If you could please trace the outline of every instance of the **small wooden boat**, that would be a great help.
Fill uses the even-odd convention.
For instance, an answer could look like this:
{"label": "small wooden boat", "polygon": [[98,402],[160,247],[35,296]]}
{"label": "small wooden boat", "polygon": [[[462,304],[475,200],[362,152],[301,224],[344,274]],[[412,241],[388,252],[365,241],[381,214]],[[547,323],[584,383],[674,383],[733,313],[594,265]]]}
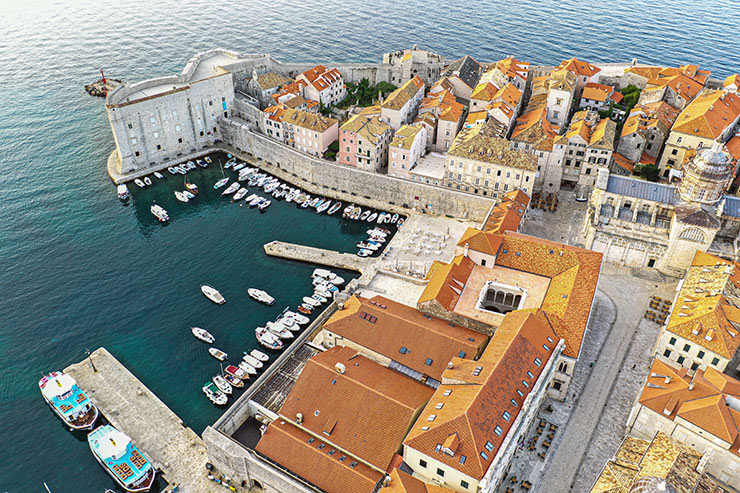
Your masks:
{"label": "small wooden boat", "polygon": [[244,387],[244,384],[241,379],[235,376],[228,373],[224,373],[223,377],[231,386],[236,388],[240,388]]}
{"label": "small wooden boat", "polygon": [[184,185],[186,189],[192,193],[197,195],[199,192],[198,186],[194,184],[186,181]]}
{"label": "small wooden boat", "polygon": [[399,214],[395,213],[392,217],[390,221],[391,223],[395,224],[398,220],[399,218]]}
{"label": "small wooden boat", "polygon": [[369,217],[371,212],[368,210],[367,210],[363,212],[362,213],[359,217],[360,222],[361,221],[365,221]]}
{"label": "small wooden boat", "polygon": [[211,164],[212,163],[212,159],[208,156],[206,156],[205,155],[204,160],[207,164]]}
{"label": "small wooden boat", "polygon": [[374,212],[367,218],[367,222],[371,222],[375,221],[378,215],[378,214]]}
{"label": "small wooden boat", "polygon": [[152,183],[152,182],[151,178],[147,176],[146,178],[145,176],[143,180],[146,186],[150,186]]}
{"label": "small wooden boat", "polygon": [[215,303],[220,304],[225,304],[225,299],[218,290],[208,285],[202,285],[201,290],[207,298]]}
{"label": "small wooden boat", "polygon": [[270,357],[266,354],[256,349],[252,349],[249,354],[256,359],[264,363],[268,361]]}
{"label": "small wooden boat", "polygon": [[214,347],[212,347],[208,349],[209,354],[220,361],[224,361],[226,360],[228,356],[225,352],[218,349]]}
{"label": "small wooden boat", "polygon": [[217,386],[220,391],[227,395],[231,395],[233,391],[231,384],[227,381],[221,375],[217,375],[212,378],[213,383]]}
{"label": "small wooden boat", "polygon": [[187,174],[187,170],[185,169],[183,165],[179,165],[181,166],[176,166],[175,169],[177,172],[178,173],[182,175],[186,175]]}
{"label": "small wooden boat", "polygon": [[191,330],[192,334],[198,339],[202,341],[211,344],[216,341],[215,340],[214,336],[204,329],[197,327],[192,327]]}
{"label": "small wooden boat", "polygon": [[141,188],[145,188],[146,185],[145,184],[141,179],[137,178],[135,180],[134,178],[134,183]]}
{"label": "small wooden boat", "polygon": [[398,219],[397,226],[399,228],[403,225],[405,220],[403,218],[399,218],[401,219]]}
{"label": "small wooden boat", "polygon": [[177,174],[177,170],[173,167],[168,167],[168,172],[173,175],[175,175]]}
{"label": "small wooden boat", "polygon": [[185,203],[189,202],[189,199],[183,192],[179,191],[174,191],[174,194],[177,200]]}
{"label": "small wooden boat", "polygon": [[225,374],[230,375],[240,380],[244,380],[249,379],[249,375],[243,370],[233,365],[228,365],[224,370]]}
{"label": "small wooden boat", "polygon": [[342,217],[345,219],[349,218],[350,214],[351,214],[354,207],[354,204],[351,204],[347,206],[343,211]]}
{"label": "small wooden boat", "polygon": [[341,202],[336,202],[335,204],[330,207],[327,213],[328,215],[332,215],[338,211],[341,208],[342,204]]}
{"label": "small wooden boat", "polygon": [[312,313],[312,309],[304,305],[300,305],[297,309],[300,313],[307,314],[307,315]]}

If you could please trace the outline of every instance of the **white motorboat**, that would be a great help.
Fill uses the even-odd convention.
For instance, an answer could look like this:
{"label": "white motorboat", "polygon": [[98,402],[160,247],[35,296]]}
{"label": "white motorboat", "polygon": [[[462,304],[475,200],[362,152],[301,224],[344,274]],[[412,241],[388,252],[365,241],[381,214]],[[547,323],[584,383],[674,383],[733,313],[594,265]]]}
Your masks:
{"label": "white motorboat", "polygon": [[220,304],[225,304],[225,299],[218,290],[208,285],[202,285],[201,290],[207,298],[215,303]]}
{"label": "white motorboat", "polygon": [[238,182],[234,182],[222,192],[222,196],[231,194],[237,191],[241,186]]}
{"label": "white motorboat", "polygon": [[221,406],[226,404],[228,401],[228,397],[218,389],[214,383],[209,382],[201,388],[204,393],[213,404]]}
{"label": "white motorboat", "polygon": [[260,344],[269,349],[276,350],[280,350],[285,346],[278,336],[269,331],[266,327],[259,327],[255,329],[255,334],[257,339]]}
{"label": "white motorboat", "polygon": [[184,165],[179,165],[181,166],[176,166],[175,169],[177,172],[178,173],[182,175],[186,175],[187,174],[187,170],[185,169]]}
{"label": "white motorboat", "polygon": [[235,157],[231,157],[224,165],[224,168],[228,168],[227,169],[236,164],[236,159]]}
{"label": "white motorboat", "polygon": [[161,222],[165,222],[169,220],[168,214],[166,210],[157,204],[150,205],[150,212]]}
{"label": "white motorboat", "polygon": [[224,373],[240,380],[245,380],[249,379],[249,375],[243,370],[233,365],[229,365],[224,369]]}
{"label": "white motorboat", "polygon": [[216,341],[215,340],[214,336],[204,329],[197,327],[192,327],[191,330],[192,334],[198,339],[202,341],[211,344]]}
{"label": "white motorboat", "polygon": [[343,211],[342,217],[346,219],[349,218],[350,215],[355,206],[353,205],[355,204],[351,204],[347,206]]}
{"label": "white motorboat", "polygon": [[263,200],[258,206],[258,207],[261,211],[264,210],[271,205],[271,201],[269,200]]}
{"label": "white motorboat", "polygon": [[173,175],[175,175],[177,174],[177,170],[173,167],[168,167],[168,172]]}
{"label": "white motorboat", "polygon": [[157,172],[155,172],[153,173],[155,177],[159,179],[163,179],[164,177],[161,173]]}
{"label": "white motorboat", "polygon": [[378,215],[376,212],[374,212],[367,218],[367,222],[371,222],[375,221]]}
{"label": "white motorboat", "polygon": [[226,360],[228,356],[226,352],[222,351],[221,350],[214,347],[212,347],[208,349],[210,355],[212,356],[220,361],[224,361]]}
{"label": "white motorboat", "polygon": [[145,176],[143,180],[146,186],[150,186],[152,183],[152,182],[151,178],[147,176],[146,178]]}
{"label": "white motorboat", "polygon": [[270,357],[266,354],[256,349],[252,349],[249,354],[256,359],[264,363],[268,361]]}
{"label": "white motorboat", "polygon": [[378,228],[374,228],[374,229],[367,230],[366,233],[371,236],[379,236],[386,237],[388,233],[386,232],[382,229]]}
{"label": "white motorboat", "polygon": [[247,292],[249,296],[257,301],[261,302],[268,305],[273,305],[275,301],[274,298],[264,291],[256,288],[248,288]]}
{"label": "white motorboat", "polygon": [[[196,165],[191,159],[190,161],[189,161],[183,165],[180,165],[187,168],[188,169],[195,169]],[[198,161],[200,161],[199,159]]]}
{"label": "white motorboat", "polygon": [[223,178],[215,183],[213,187],[214,189],[218,189],[224,186],[229,180],[228,176],[227,178]]}
{"label": "white motorboat", "polygon": [[367,210],[363,212],[362,213],[359,217],[360,222],[361,221],[363,221],[367,220],[368,216],[370,215],[370,211],[368,210]]}
{"label": "white motorboat", "polygon": [[324,202],[316,208],[317,212],[317,213],[321,213],[328,209],[330,206],[332,202],[331,200],[327,200]]}
{"label": "white motorboat", "polygon": [[263,362],[257,359],[249,354],[245,353],[243,356],[243,361],[244,361],[252,366],[256,369],[260,369],[264,366]]}
{"label": "white motorboat", "polygon": [[320,303],[322,304],[327,302],[328,301],[327,298],[320,295],[316,293],[315,293],[310,297],[316,300]]}
{"label": "white motorboat", "polygon": [[185,190],[181,193],[189,200],[190,200],[194,199],[196,195],[188,190]]}
{"label": "white motorboat", "polygon": [[248,190],[247,188],[241,188],[241,189],[237,191],[234,195],[233,200],[236,201],[240,200],[247,194]]}
{"label": "white motorboat", "polygon": [[319,269],[315,269],[312,275],[313,279],[313,284],[315,285],[323,280],[327,281],[335,285],[340,285],[344,283],[344,279],[337,275],[331,271],[324,269],[317,268]]}
{"label": "white motorboat", "polygon": [[362,249],[358,251],[357,254],[359,257],[368,257],[374,253],[370,250],[364,249]]}
{"label": "white motorboat", "polygon": [[281,324],[274,322],[267,322],[266,327],[268,330],[282,339],[290,339],[294,338],[293,333]]}
{"label": "white motorboat", "polygon": [[327,299],[328,300],[333,299],[333,296],[331,292],[327,290],[322,287],[317,287],[314,292],[314,294],[318,295]]}
{"label": "white motorboat", "polygon": [[386,242],[386,237],[384,236],[369,235],[368,240],[366,241],[371,241],[376,243],[381,244]]}
{"label": "white motorboat", "polygon": [[125,184],[121,184],[117,186],[117,190],[118,198],[121,200],[125,200],[129,198],[129,191],[126,185]]}
{"label": "white motorboat", "polygon": [[301,326],[293,319],[289,317],[281,316],[275,322],[281,324],[289,330],[293,332],[297,332],[301,330]]}
{"label": "white motorboat", "polygon": [[243,361],[238,364],[238,367],[246,372],[247,374],[252,375],[256,375],[257,371],[254,367],[247,363]]}
{"label": "white motorboat", "polygon": [[227,395],[230,395],[234,392],[230,383],[224,379],[224,377],[220,375],[217,375],[212,378],[213,383],[217,386],[220,391]]}
{"label": "white motorboat", "polygon": [[251,203],[252,199],[253,200],[260,197],[256,194],[251,194],[245,198],[244,201],[247,203]]}
{"label": "white motorboat", "polygon": [[357,248],[362,249],[366,249],[374,251],[378,250],[380,247],[380,245],[371,243],[363,242],[358,242],[356,245]]}
{"label": "white motorboat", "polygon": [[249,207],[255,207],[260,204],[261,204],[263,200],[266,200],[264,198],[259,196],[255,196],[252,200],[249,201]]}
{"label": "white motorboat", "polygon": [[312,274],[312,278],[326,278],[330,277],[333,273],[329,270],[320,268],[316,268],[313,272]]}
{"label": "white motorboat", "polygon": [[[233,387],[238,388],[243,388],[244,384],[241,379],[229,373],[224,372],[223,378]],[[238,367],[233,367],[237,370],[241,372],[242,370],[238,369]],[[248,375],[247,376],[248,379]]]}
{"label": "white motorboat", "polygon": [[174,191],[174,194],[177,200],[185,203],[189,202],[189,198],[181,191]]}
{"label": "white motorboat", "polygon": [[242,169],[246,166],[246,163],[240,163],[232,167],[233,172],[234,171],[238,171]]}
{"label": "white motorboat", "polygon": [[313,307],[318,307],[321,303],[317,300],[313,298],[309,297],[303,297],[302,299],[303,303],[304,303]]}
{"label": "white motorboat", "polygon": [[145,188],[146,185],[144,183],[141,179],[137,178],[135,180],[134,178],[134,183],[141,188]]}
{"label": "white motorboat", "polygon": [[381,212],[378,217],[377,219],[377,223],[380,224],[384,223],[386,220],[386,216],[388,215],[384,212]]}
{"label": "white motorboat", "polygon": [[297,323],[301,325],[305,325],[305,324],[309,323],[310,319],[299,313],[298,313],[291,311],[285,311],[284,314],[285,317],[289,317],[293,319]]}

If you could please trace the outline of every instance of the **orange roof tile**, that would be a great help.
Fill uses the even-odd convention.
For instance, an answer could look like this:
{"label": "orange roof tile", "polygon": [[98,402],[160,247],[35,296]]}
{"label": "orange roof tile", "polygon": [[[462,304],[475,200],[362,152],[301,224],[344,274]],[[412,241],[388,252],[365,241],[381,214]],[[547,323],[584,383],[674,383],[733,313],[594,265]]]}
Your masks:
{"label": "orange roof tile", "polygon": [[453,490],[432,484],[423,482],[416,478],[398,469],[394,469],[390,474],[390,480],[387,485],[382,488],[379,493],[452,493]]}
{"label": "orange roof tile", "polygon": [[256,447],[257,451],[329,493],[344,493],[348,491],[370,493],[374,490],[376,483],[383,478],[383,474],[350,456],[338,451],[325,441],[316,438],[285,420],[278,419],[268,426]]}
{"label": "orange roof tile", "polygon": [[[446,382],[439,386],[404,441],[404,445],[417,450],[473,478],[482,479],[515,422],[524,401],[545,367],[557,344],[557,336],[545,317],[518,311],[507,314],[479,361],[455,360],[444,376]],[[437,451],[437,446],[445,443],[457,445],[455,449]]]}
{"label": "orange roof tile", "polygon": [[613,87],[607,85],[591,82],[590,82],[585,85],[582,95],[582,98],[601,102],[606,102],[610,97],[615,92]]}
{"label": "orange roof tile", "polygon": [[673,131],[711,139],[715,139],[721,135],[727,127],[735,123],[740,115],[740,96],[733,93],[727,93],[721,90],[705,90],[680,113],[673,127]]}
{"label": "orange roof tile", "polygon": [[338,311],[325,323],[324,328],[331,332],[398,362],[414,370],[439,380],[448,362],[455,356],[464,355],[469,359],[477,356],[487,341],[487,336],[480,333],[425,314],[416,309],[379,296],[370,299],[354,296],[347,301],[343,310]]}
{"label": "orange roof tile", "polygon": [[561,69],[565,69],[578,75],[581,76],[591,77],[602,70],[600,68],[587,62],[585,62],[574,57],[568,60],[565,60],[556,68]]}
{"label": "orange roof tile", "polygon": [[417,75],[405,83],[400,87],[394,91],[381,103],[381,107],[395,110],[399,110],[421,90],[423,90],[424,84],[421,78]]}
{"label": "orange roof tile", "polygon": [[734,86],[737,88],[740,88],[740,75],[736,74],[734,74],[729,76],[725,79],[723,83],[723,87]]}
{"label": "orange roof tile", "polygon": [[[280,415],[290,420],[295,420],[299,412],[303,417],[302,427],[382,470],[386,470],[417,413],[419,408],[425,404],[432,392],[431,388],[359,355],[355,349],[338,346],[310,358],[280,410]],[[343,374],[336,370],[336,364],[343,365]]]}
{"label": "orange roof tile", "polygon": [[613,153],[614,163],[620,167],[632,173],[634,170],[634,164],[628,159],[620,153]]}
{"label": "orange roof tile", "polygon": [[501,244],[502,240],[501,235],[478,230],[477,229],[468,227],[466,231],[461,238],[457,245],[462,246],[468,245],[468,248],[478,252],[490,255],[496,255]]}
{"label": "orange roof tile", "polygon": [[342,80],[341,74],[336,68],[328,69],[322,65],[318,65],[302,73],[297,77],[301,78],[302,77],[316,89],[320,92],[330,87],[335,83]]}
{"label": "orange roof tile", "polygon": [[652,127],[656,127],[666,136],[679,115],[679,110],[662,101],[657,102],[648,103],[635,106],[630,113],[623,127],[621,136],[626,136],[636,132],[644,134],[647,129]]}
{"label": "orange roof tile", "polygon": [[435,300],[443,307],[449,311],[452,310],[459,299],[462,288],[465,282],[469,277],[475,265],[475,264],[470,258],[459,255],[448,264],[439,263],[428,283],[421,295],[418,303],[421,304],[430,301]]}

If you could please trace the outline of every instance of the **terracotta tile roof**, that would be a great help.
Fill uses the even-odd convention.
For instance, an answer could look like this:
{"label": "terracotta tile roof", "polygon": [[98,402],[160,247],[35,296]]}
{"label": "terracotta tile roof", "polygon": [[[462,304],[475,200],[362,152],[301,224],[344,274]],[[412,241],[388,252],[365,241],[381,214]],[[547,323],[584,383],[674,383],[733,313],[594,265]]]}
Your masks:
{"label": "terracotta tile roof", "polygon": [[559,135],[559,127],[553,125],[545,119],[547,114],[546,99],[546,93],[539,96],[533,96],[523,114],[517,119],[516,124],[511,137],[512,141],[527,143],[532,145],[537,149],[552,151],[553,140]]}
{"label": "terracotta tile roof", "polygon": [[[269,425],[256,447],[257,452],[262,454],[329,493],[344,493],[349,491],[371,493],[377,482],[383,478],[383,474],[350,456],[338,451],[325,441],[316,438],[285,420],[278,419]],[[311,438],[315,439],[311,443],[307,443]],[[330,451],[335,452],[329,456]],[[340,461],[341,456],[345,459]],[[317,448],[323,445],[322,449]]]}
{"label": "terracotta tile roof", "polygon": [[520,61],[512,56],[495,62],[495,67],[510,80],[512,80],[517,76],[526,80],[529,69],[529,63]]}
{"label": "terracotta tile roof", "polygon": [[732,445],[730,451],[736,455],[740,455],[737,447],[740,443],[740,411],[728,406],[728,398],[740,399],[740,382],[710,367],[706,371],[698,370],[692,379],[685,368],[678,368],[655,359],[638,402],[672,421],[679,417]]}
{"label": "terracotta tile roof", "polygon": [[344,309],[336,312],[324,325],[325,329],[439,381],[447,364],[452,358],[464,354],[468,359],[477,356],[487,341],[487,336],[480,333],[425,314],[416,309],[379,296],[370,299],[354,296],[347,301]]}
{"label": "terracotta tile roof", "polygon": [[454,87],[447,77],[443,77],[432,85],[429,92],[431,94],[437,93],[441,91],[449,91],[451,94],[454,89]]}
{"label": "terracotta tile roof", "polygon": [[396,132],[390,144],[391,147],[409,150],[412,146],[423,127],[416,125],[408,125],[408,124],[400,127]]}
{"label": "terracotta tile roof", "polygon": [[464,106],[460,103],[458,103],[453,93],[447,90],[443,90],[436,93],[423,99],[420,106],[419,114],[430,112],[439,119],[458,122],[463,114]]}
{"label": "terracotta tile roof", "polygon": [[676,73],[675,75],[667,76],[660,76],[655,79],[650,79],[647,84],[645,91],[656,88],[670,87],[686,101],[691,101],[704,87],[704,83],[697,80],[682,73]]}
{"label": "terracotta tile roof", "polygon": [[680,291],[673,306],[670,318],[664,330],[677,335],[730,360],[740,346],[740,309],[736,308],[740,301],[737,291],[738,279],[740,275],[740,265],[697,250],[691,266],[688,270]]}
{"label": "terracotta tile roof", "polygon": [[262,90],[267,90],[279,86],[291,83],[293,80],[283,76],[277,73],[271,72],[263,74],[259,74],[256,81]]}
{"label": "terracotta tile roof", "polygon": [[585,86],[582,93],[582,98],[600,102],[606,102],[615,91],[613,87],[610,86],[592,82],[588,82]]}
{"label": "terracotta tile roof", "polygon": [[574,57],[570,59],[562,61],[558,68],[567,70],[580,76],[591,77],[601,71],[601,69],[592,64],[578,59]]}
{"label": "terracotta tile roof", "polygon": [[566,344],[563,354],[574,358],[578,357],[596,290],[603,254],[510,231],[504,234],[501,248],[495,264],[542,276],[552,278],[541,307],[548,315],[560,338],[564,339]]}
{"label": "terracotta tile roof", "polygon": [[490,255],[496,255],[498,251],[502,241],[501,235],[499,234],[482,231],[470,227],[469,226],[456,245],[461,246],[468,245],[469,248],[475,251]]}
{"label": "terracotta tile roof", "polygon": [[471,112],[468,115],[465,122],[466,125],[471,126],[485,122],[488,116],[488,112],[484,110],[483,111]]}
{"label": "terracotta tile roof", "polygon": [[283,98],[288,95],[301,96],[303,95],[303,90],[307,85],[306,81],[300,79],[295,81],[288,84],[283,85],[280,91],[272,96],[273,100],[277,103]]}
{"label": "terracotta tile roof", "polygon": [[521,221],[525,214],[531,199],[524,191],[518,189],[505,193],[500,203],[495,206],[486,220],[484,227],[485,231],[491,233],[502,233],[508,231],[518,231]]}
{"label": "terracotta tile roof", "polygon": [[342,131],[348,131],[359,135],[365,140],[374,144],[378,144],[387,133],[392,132],[391,127],[385,123],[377,116],[368,116],[361,114],[353,116],[339,128]]}
{"label": "terracotta tile roof", "polygon": [[608,118],[599,120],[598,114],[595,111],[583,110],[574,114],[572,118],[571,123],[565,135],[554,141],[557,143],[563,143],[566,141],[578,144],[584,144],[591,148],[606,150],[613,150],[617,123]]}
{"label": "terracotta tile roof", "polygon": [[415,76],[390,94],[381,104],[381,108],[386,108],[394,110],[399,110],[413,98],[420,90],[423,92],[424,84],[419,76]]}
{"label": "terracotta tile roof", "polygon": [[641,164],[648,165],[653,165],[657,164],[657,161],[655,157],[650,155],[646,152],[643,152],[639,160],[640,165]]}
{"label": "terracotta tile roof", "polygon": [[492,82],[491,83],[490,77],[486,77],[491,73],[490,71],[483,74],[480,81],[473,91],[471,96],[471,100],[491,101],[495,96],[500,89]]}
{"label": "terracotta tile roof", "polygon": [[452,493],[454,490],[423,482],[416,478],[398,469],[394,469],[390,474],[390,480],[388,484],[379,490],[379,493]]}
{"label": "terracotta tile roof", "polygon": [[[643,440],[632,437],[626,437],[612,460],[608,461],[591,489],[591,493],[624,493],[642,491],[657,491],[654,485],[663,483],[662,490],[666,491],[706,493],[722,493],[723,491],[713,480],[704,473],[696,472],[702,457],[701,453],[684,444],[674,440],[659,431],[651,441]],[[649,489],[648,484],[654,487]]]}
{"label": "terracotta tile roof", "polygon": [[705,90],[680,113],[673,127],[673,131],[695,136],[711,139],[715,139],[721,135],[729,125],[733,125],[740,115],[740,96],[733,93],[727,93],[721,90]]}
{"label": "terracotta tile roof", "polygon": [[448,150],[447,155],[496,164],[529,171],[536,171],[536,159],[532,156],[522,152],[510,149],[509,142],[505,139],[492,135],[485,123],[469,128],[463,129],[457,136]]}
{"label": "terracotta tile roof", "polygon": [[627,158],[621,154],[616,152],[612,154],[615,164],[633,174],[634,168],[634,164]]}
{"label": "terracotta tile roof", "polygon": [[284,123],[290,124],[318,132],[323,132],[327,130],[333,125],[338,124],[338,120],[313,113],[291,109],[286,109],[280,118],[280,121]]}
{"label": "terracotta tile roof", "polygon": [[607,150],[614,150],[614,143],[617,124],[609,118],[604,118],[593,129],[589,143],[589,147],[592,148]]}
{"label": "terracotta tile roof", "polygon": [[[557,344],[557,337],[545,317],[519,311],[507,314],[479,361],[453,360],[453,367],[445,371],[442,385],[437,389],[404,441],[404,445],[417,450],[473,478],[481,479],[499,450],[516,419],[524,401],[547,364]],[[438,444],[449,449],[436,451]],[[517,395],[517,390],[522,391],[523,397]],[[515,407],[511,400],[518,402]],[[531,379],[526,372],[533,374]]]}
{"label": "terracotta tile roof", "polygon": [[551,90],[554,89],[568,91],[573,91],[576,85],[576,77],[573,72],[566,69],[562,69],[558,70],[554,70],[547,79],[546,87]]}
{"label": "terracotta tile roof", "polygon": [[[337,346],[309,359],[282,407],[279,414],[289,420],[295,421],[299,412],[303,417],[302,427],[381,470],[386,470],[394,456],[421,406],[426,403],[432,392],[431,388],[361,356],[353,348]],[[336,370],[336,364],[343,365],[344,374]],[[281,463],[278,457],[271,457]]]}
{"label": "terracotta tile roof", "polygon": [[740,160],[740,134],[737,134],[732,137],[725,143],[725,147],[731,154],[734,160]]}
{"label": "terracotta tile roof", "polygon": [[318,65],[300,74],[299,77],[305,78],[314,88],[320,92],[330,87],[335,83],[342,80],[341,74],[336,68],[328,69],[322,65]]}
{"label": "terracotta tile roof", "polygon": [[660,74],[663,69],[662,67],[652,66],[645,67],[630,67],[625,70],[625,74],[630,73],[643,77],[649,80],[657,78]]}
{"label": "terracotta tile roof", "polygon": [[379,105],[376,105],[367,107],[361,109],[358,114],[368,116],[376,116],[380,115],[381,111],[381,109]]}
{"label": "terracotta tile roof", "polygon": [[725,79],[723,83],[723,87],[734,86],[737,88],[740,88],[740,75],[736,74],[734,74],[729,76]]}
{"label": "terracotta tile roof", "polygon": [[453,259],[451,263],[440,263],[433,264],[433,273],[418,302],[420,304],[433,300],[435,300],[448,311],[452,311],[458,300],[464,284],[469,277],[475,265],[475,264],[470,258],[459,255]]}
{"label": "terracotta tile roof", "polygon": [[666,136],[679,115],[679,111],[662,100],[657,102],[649,103],[638,105],[633,108],[624,124],[621,136],[626,136],[636,132],[643,136],[647,129],[654,127],[658,128]]}

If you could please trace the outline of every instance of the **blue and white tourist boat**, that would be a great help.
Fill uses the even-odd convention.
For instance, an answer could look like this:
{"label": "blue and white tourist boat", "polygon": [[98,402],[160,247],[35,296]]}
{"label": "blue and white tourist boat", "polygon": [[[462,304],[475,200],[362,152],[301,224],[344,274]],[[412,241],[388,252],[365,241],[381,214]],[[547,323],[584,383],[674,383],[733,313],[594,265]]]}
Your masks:
{"label": "blue and white tourist boat", "polygon": [[70,376],[62,372],[57,371],[49,373],[39,380],[38,384],[45,401],[67,426],[74,430],[85,430],[92,429],[99,415],[98,410],[92,403],[88,397],[78,386],[75,380]]}
{"label": "blue and white tourist boat", "polygon": [[118,198],[121,200],[125,200],[129,198],[129,191],[126,185],[124,184],[120,184],[117,186],[117,190]]}
{"label": "blue and white tourist boat", "polygon": [[150,205],[150,212],[161,222],[165,222],[169,220],[168,214],[166,210],[157,204]]}
{"label": "blue and white tourist boat", "polygon": [[109,424],[99,427],[88,435],[88,443],[96,459],[114,479],[120,487],[126,491],[135,493],[148,491],[153,485],[156,473],[151,463],[143,456],[132,442],[129,437]]}
{"label": "blue and white tourist boat", "polygon": [[229,180],[229,178],[222,178],[222,179],[218,181],[214,184],[213,188],[216,189],[223,187]]}

